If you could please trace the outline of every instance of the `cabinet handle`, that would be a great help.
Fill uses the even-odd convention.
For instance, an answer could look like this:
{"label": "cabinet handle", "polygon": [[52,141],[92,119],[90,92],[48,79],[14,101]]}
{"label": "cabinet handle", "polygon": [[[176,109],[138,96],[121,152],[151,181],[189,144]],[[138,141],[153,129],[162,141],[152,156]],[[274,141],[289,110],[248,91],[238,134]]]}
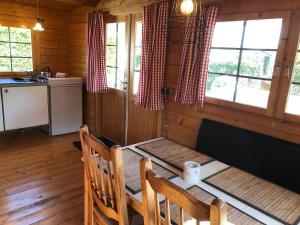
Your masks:
{"label": "cabinet handle", "polygon": [[9,92],[8,89],[4,89],[4,93],[8,93]]}

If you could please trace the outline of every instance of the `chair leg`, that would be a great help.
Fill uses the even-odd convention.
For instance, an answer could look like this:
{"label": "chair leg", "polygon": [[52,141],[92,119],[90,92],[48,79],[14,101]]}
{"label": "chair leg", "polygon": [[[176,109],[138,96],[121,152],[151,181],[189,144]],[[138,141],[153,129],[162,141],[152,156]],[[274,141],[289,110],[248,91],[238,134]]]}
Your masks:
{"label": "chair leg", "polygon": [[94,211],[92,208],[91,219],[91,225],[96,225],[94,215]]}
{"label": "chair leg", "polygon": [[86,172],[86,170],[84,167],[84,225],[89,225],[89,219],[90,221],[89,214],[89,189],[88,184],[89,186]]}

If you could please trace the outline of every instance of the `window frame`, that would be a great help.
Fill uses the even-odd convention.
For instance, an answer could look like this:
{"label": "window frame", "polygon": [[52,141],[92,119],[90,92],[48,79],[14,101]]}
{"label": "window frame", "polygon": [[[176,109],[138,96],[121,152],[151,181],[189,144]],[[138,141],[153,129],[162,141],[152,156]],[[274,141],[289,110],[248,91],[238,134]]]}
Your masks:
{"label": "window frame", "polygon": [[288,36],[290,19],[291,19],[291,11],[275,11],[273,12],[247,13],[243,14],[225,15],[219,15],[217,18],[217,22],[236,21],[250,20],[269,19],[282,18],[282,27],[276,56],[274,66],[279,67],[279,69],[274,69],[271,80],[271,85],[268,100],[267,107],[263,108],[225,100],[215,98],[206,96],[205,98],[205,102],[208,103],[227,107],[249,112],[268,116],[272,116],[275,110],[275,105],[276,97],[279,87],[279,82],[281,75],[281,71],[283,67],[283,63],[286,46],[286,41]]}
{"label": "window frame", "polygon": [[[129,31],[130,25],[129,20],[130,22],[130,16],[124,15],[112,16],[114,15],[109,14],[105,14],[104,19],[104,33],[105,53],[105,60],[106,58],[106,45],[107,47],[106,40],[106,24],[110,23],[114,23],[125,22],[125,47],[126,51],[125,56],[124,77],[124,80],[125,86],[127,82],[127,90],[128,88],[128,56],[129,52],[128,47]],[[126,92],[126,90],[122,90],[114,87],[108,87],[108,92],[117,94],[121,96],[125,96]],[[108,67],[107,65],[104,66]],[[116,67],[111,67],[114,68]],[[128,27],[129,25],[129,29]]]}
{"label": "window frame", "polygon": [[[131,26],[131,39],[130,43],[131,49],[130,66],[130,70],[129,89],[129,98],[134,101],[137,96],[137,93],[134,93],[134,78],[136,70],[135,69],[135,56],[136,44],[135,46],[136,38],[136,23],[140,21],[142,21],[142,13],[137,13],[132,15]],[[142,50],[142,45],[141,48]]]}
{"label": "window frame", "polygon": [[287,45],[285,53],[285,56],[282,73],[281,80],[280,79],[281,84],[280,93],[278,91],[278,95],[276,103],[277,107],[277,110],[274,116],[285,123],[293,122],[300,123],[300,116],[298,115],[287,113],[285,110],[288,98],[291,81],[297,53],[298,51],[298,45],[300,38],[300,27],[299,23],[300,19],[300,11],[299,9],[295,11],[294,10],[292,19],[290,23],[290,30],[289,37],[287,41]]}
{"label": "window frame", "polygon": [[[31,41],[32,61],[32,65],[33,71],[34,71],[38,69],[39,53],[39,47],[38,43],[39,37],[39,32],[35,31],[32,30],[31,27],[25,26],[18,23],[10,22],[9,23],[4,21],[2,23],[1,21],[1,26],[7,27],[22,28],[29,29],[31,32]],[[26,71],[22,71],[18,72],[16,71],[12,71],[10,72],[0,72],[0,77],[5,77],[20,76],[24,76],[26,75]]]}

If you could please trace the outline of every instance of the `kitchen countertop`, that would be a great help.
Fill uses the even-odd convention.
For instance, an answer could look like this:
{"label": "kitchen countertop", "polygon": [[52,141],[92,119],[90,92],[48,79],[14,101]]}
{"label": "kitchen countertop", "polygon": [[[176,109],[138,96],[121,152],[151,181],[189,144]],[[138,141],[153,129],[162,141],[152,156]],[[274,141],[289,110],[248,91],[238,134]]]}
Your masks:
{"label": "kitchen countertop", "polygon": [[0,87],[11,87],[28,86],[41,86],[48,85],[48,82],[46,81],[23,81],[19,80],[17,81],[12,78],[0,78]]}

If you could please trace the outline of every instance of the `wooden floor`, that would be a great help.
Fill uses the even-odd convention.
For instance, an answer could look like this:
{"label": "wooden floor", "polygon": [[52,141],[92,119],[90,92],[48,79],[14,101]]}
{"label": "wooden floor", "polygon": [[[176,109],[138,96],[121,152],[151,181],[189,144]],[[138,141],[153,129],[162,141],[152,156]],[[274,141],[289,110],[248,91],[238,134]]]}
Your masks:
{"label": "wooden floor", "polygon": [[81,152],[77,150],[73,147],[72,142],[79,139],[78,134],[65,135],[53,138],[49,138],[47,134],[37,129],[32,129],[25,132],[26,133],[15,132],[0,134],[0,224],[18,224],[22,225],[35,224],[49,224],[53,225],[64,224],[83,224],[83,167],[81,161]]}

